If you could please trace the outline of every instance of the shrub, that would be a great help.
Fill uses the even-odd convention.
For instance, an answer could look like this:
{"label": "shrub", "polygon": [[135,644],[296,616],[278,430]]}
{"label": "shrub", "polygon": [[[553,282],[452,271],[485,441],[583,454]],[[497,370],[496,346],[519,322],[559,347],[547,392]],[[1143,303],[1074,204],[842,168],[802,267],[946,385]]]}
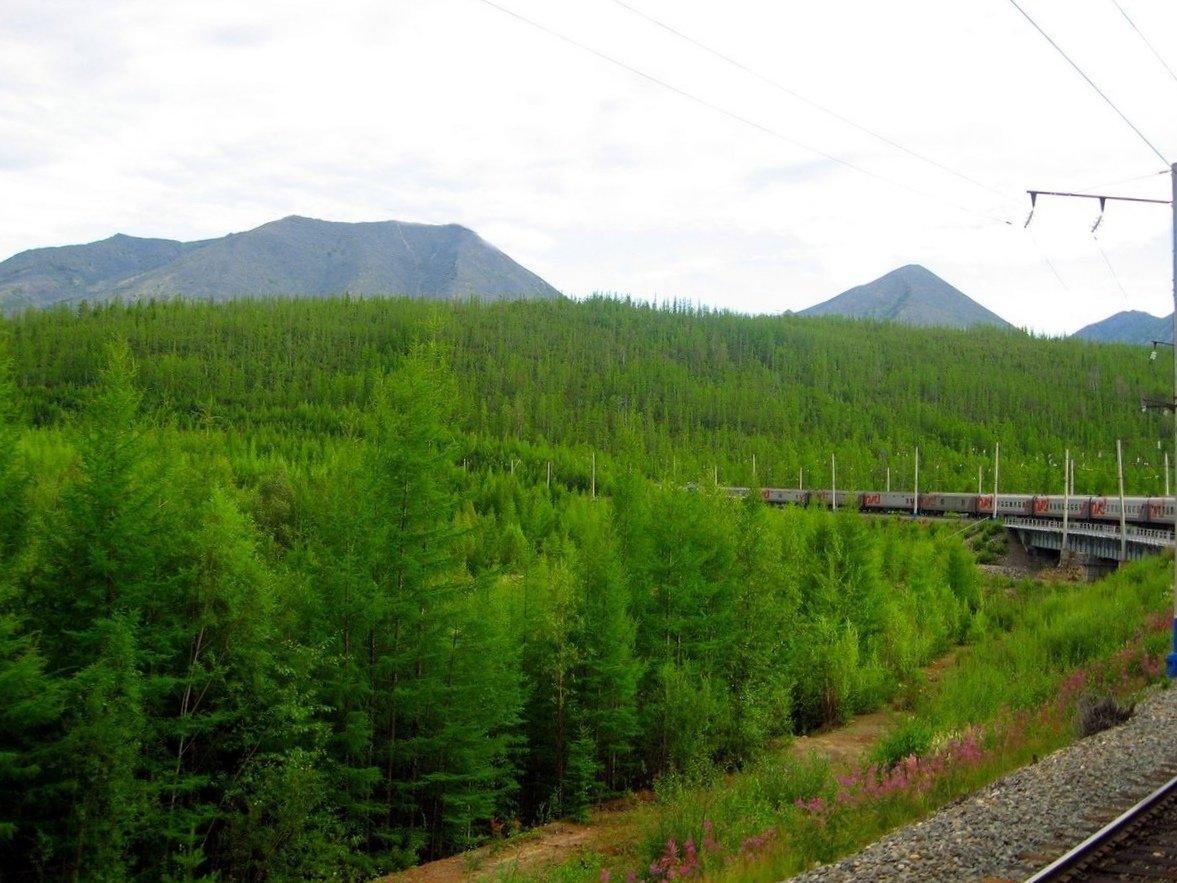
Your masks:
{"label": "shrub", "polygon": [[1135,703],[1123,706],[1110,696],[1098,699],[1087,697],[1080,701],[1076,710],[1076,727],[1079,738],[1085,738],[1123,723],[1134,715]]}
{"label": "shrub", "polygon": [[927,753],[931,747],[935,736],[935,731],[929,721],[912,718],[880,739],[872,753],[872,759],[886,768],[893,767],[910,756],[921,756]]}

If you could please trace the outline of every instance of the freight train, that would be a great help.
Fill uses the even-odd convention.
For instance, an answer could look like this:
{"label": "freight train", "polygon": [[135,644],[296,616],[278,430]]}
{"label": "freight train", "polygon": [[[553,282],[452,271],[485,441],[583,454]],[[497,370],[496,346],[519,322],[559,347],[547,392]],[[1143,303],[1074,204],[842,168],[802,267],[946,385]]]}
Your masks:
{"label": "freight train", "polygon": [[[973,517],[985,517],[998,516],[1020,516],[1062,520],[1065,512],[1068,520],[1119,523],[1121,519],[1121,497],[1010,494],[928,493],[917,494],[904,491],[843,491],[764,488],[758,492],[766,502],[772,504],[814,505],[855,509],[865,512],[914,513],[932,515],[955,514]],[[1124,522],[1132,524],[1174,528],[1177,512],[1173,497],[1151,497],[1125,496],[1123,500]],[[727,488],[732,495],[743,496],[751,491],[747,488]]]}

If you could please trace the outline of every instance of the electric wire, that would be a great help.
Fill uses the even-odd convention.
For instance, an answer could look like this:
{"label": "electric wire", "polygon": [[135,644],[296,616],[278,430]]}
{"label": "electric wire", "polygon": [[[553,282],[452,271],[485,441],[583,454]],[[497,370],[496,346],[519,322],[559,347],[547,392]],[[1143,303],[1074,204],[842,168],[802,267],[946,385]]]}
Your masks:
{"label": "electric wire", "polygon": [[1087,191],[1099,190],[1130,183],[1134,183],[1145,180],[1149,180],[1163,175],[1167,176],[1171,174],[1171,169],[1165,169],[1160,171],[1130,178],[1113,181],[1085,187],[1076,188],[1077,193],[1083,194]]}
{"label": "electric wire", "polygon": [[988,220],[993,223],[1012,226],[1012,221],[969,208],[880,174],[793,138],[785,134],[683,89],[538,22],[491,0],[478,0],[482,3],[557,39],[697,104],[777,139],[869,177],[934,202],[949,206],[958,211]]}
{"label": "electric wire", "polygon": [[1091,79],[1019,4],[1016,0],[1008,0],[1047,41],[1115,112],[1152,151],[1167,166],[1171,165],[1164,155],[1149,140],[1128,118],[1119,108]]}
{"label": "electric wire", "polygon": [[611,0],[615,4],[745,73],[834,119],[910,156],[991,193],[1005,198],[1006,194],[936,160],[923,155],[824,106],[773,79],[636,8],[623,0]]}
{"label": "electric wire", "polygon": [[1097,235],[1096,237],[1093,232],[1092,239],[1110,273],[1121,293],[1125,302],[1129,300],[1126,290],[1105,251],[1100,244]]}
{"label": "electric wire", "polygon": [[1038,256],[1046,265],[1051,271],[1057,281],[1064,292],[1069,292],[1070,289],[1055,265],[1038,239],[1033,230],[1028,230],[1030,237]]}
{"label": "electric wire", "polygon": [[1128,23],[1137,34],[1160,64],[1165,68],[1171,78],[1177,83],[1177,76],[1164,59],[1143,34],[1126,11],[1117,0],[1112,0],[1113,3]]}

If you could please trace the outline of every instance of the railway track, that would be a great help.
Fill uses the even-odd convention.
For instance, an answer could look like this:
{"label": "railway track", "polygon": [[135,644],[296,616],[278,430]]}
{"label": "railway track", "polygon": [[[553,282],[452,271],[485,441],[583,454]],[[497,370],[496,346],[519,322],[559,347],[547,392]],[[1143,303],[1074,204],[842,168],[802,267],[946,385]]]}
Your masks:
{"label": "railway track", "polygon": [[1140,881],[1177,880],[1177,778],[1174,778],[1069,852],[1025,881],[1025,883],[1057,883],[1061,881]]}

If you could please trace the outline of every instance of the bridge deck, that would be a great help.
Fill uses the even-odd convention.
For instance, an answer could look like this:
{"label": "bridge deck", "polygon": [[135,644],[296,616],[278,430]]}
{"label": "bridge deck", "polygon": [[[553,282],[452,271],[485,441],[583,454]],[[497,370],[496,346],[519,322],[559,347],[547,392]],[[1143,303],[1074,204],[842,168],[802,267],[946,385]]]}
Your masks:
{"label": "bridge deck", "polygon": [[[1066,532],[1066,546],[1068,550],[1115,560],[1134,560],[1172,547],[1174,540],[1173,531],[1161,529],[1127,525],[1121,542],[1120,525],[1113,523],[1076,522],[1068,525]],[[1016,532],[1023,545],[1062,550],[1064,535],[1062,522],[1055,520],[1025,517],[1006,517],[1003,524]]]}

